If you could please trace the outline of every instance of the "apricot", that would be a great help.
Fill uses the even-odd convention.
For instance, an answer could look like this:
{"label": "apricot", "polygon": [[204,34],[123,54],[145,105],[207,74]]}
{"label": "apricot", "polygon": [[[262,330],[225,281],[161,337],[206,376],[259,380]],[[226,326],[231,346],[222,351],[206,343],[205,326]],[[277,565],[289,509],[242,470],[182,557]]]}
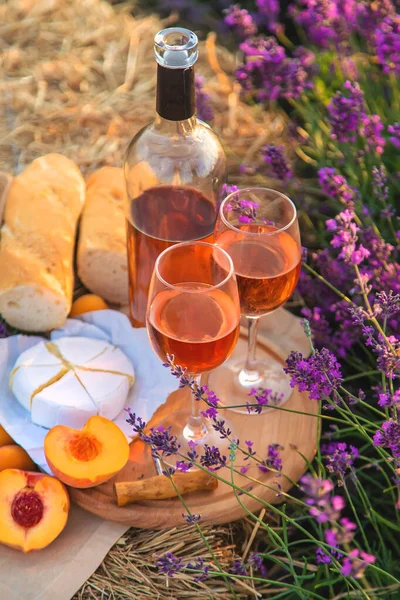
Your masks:
{"label": "apricot", "polygon": [[93,294],[85,294],[73,302],[69,316],[71,318],[88,312],[107,309],[109,308],[107,304],[100,296]]}
{"label": "apricot", "polygon": [[0,447],[7,445],[14,444],[14,441],[8,433],[6,432],[4,428],[0,425]]}
{"label": "apricot", "polygon": [[49,545],[63,530],[67,522],[70,503],[68,494],[64,485],[53,477],[40,473],[35,473],[14,469],[6,469],[0,473],[0,542],[23,552],[28,552],[41,549]]}
{"label": "apricot", "polygon": [[12,443],[11,445],[8,445],[0,447],[0,472],[6,469],[20,469],[28,471],[32,471],[36,469],[35,464],[25,450],[21,447]]}
{"label": "apricot", "polygon": [[128,460],[129,454],[129,445],[120,428],[111,421],[101,416],[94,416],[89,418],[84,427],[80,430],[60,425],[53,427],[46,436],[44,443],[45,456],[48,464],[53,474],[64,483],[72,487],[81,488],[86,488],[95,486],[106,481],[112,477],[124,467]]}

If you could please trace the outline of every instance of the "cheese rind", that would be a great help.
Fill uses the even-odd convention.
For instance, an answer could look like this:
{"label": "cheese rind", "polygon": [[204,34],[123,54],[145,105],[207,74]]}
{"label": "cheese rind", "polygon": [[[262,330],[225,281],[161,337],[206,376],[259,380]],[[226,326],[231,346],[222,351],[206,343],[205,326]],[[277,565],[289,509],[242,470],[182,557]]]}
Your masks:
{"label": "cheese rind", "polygon": [[130,388],[134,380],[134,370],[130,361],[120,349],[102,340],[78,337],[67,337],[49,342],[42,341],[21,354],[16,363],[10,377],[10,386],[17,399],[23,407],[31,412],[31,421],[48,429],[56,425],[65,425],[75,428],[82,427],[91,416],[100,415],[112,420],[118,415],[123,408]]}

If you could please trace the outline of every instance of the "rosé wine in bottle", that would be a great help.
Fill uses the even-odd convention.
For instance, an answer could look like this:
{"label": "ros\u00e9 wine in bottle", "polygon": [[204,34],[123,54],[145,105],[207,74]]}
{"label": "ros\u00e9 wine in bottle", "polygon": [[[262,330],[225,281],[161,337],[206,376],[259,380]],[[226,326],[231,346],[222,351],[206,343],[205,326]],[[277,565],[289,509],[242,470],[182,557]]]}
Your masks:
{"label": "ros\u00e9 wine in bottle", "polygon": [[156,118],[134,137],[128,149],[124,167],[129,201],[126,207],[130,305],[131,322],[137,327],[144,326],[150,281],[155,261],[160,253],[168,247],[179,242],[196,240],[211,241],[217,216],[221,189],[226,177],[226,158],[220,142],[209,126],[196,118],[195,107],[194,64],[198,58],[197,37],[193,32],[182,28],[171,28],[160,31],[155,37],[154,53],[158,64],[157,81]]}

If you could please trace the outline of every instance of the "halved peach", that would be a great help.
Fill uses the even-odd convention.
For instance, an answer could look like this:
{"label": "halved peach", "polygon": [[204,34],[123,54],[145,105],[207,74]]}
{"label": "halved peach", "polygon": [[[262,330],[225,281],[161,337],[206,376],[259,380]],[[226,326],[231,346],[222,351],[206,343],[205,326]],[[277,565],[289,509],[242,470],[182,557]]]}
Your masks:
{"label": "halved peach", "polygon": [[47,434],[44,443],[44,449],[47,462],[53,474],[67,485],[78,488],[86,488],[95,486],[106,481],[122,469],[128,461],[129,453],[129,445],[120,428],[111,421],[101,416],[92,416],[80,431],[66,426],[55,426]]}
{"label": "halved peach", "polygon": [[14,444],[2,446],[0,448],[0,472],[6,469],[20,469],[28,471],[34,471],[37,467],[28,454],[23,448],[19,446]]}
{"label": "halved peach", "polygon": [[63,530],[67,522],[70,503],[68,494],[64,485],[53,477],[40,473],[34,473],[13,469],[6,469],[0,473],[0,543],[25,552],[42,549],[51,543]]}
{"label": "halved peach", "polygon": [[4,428],[0,425],[0,447],[7,445],[14,444],[14,441],[8,433],[6,432]]}

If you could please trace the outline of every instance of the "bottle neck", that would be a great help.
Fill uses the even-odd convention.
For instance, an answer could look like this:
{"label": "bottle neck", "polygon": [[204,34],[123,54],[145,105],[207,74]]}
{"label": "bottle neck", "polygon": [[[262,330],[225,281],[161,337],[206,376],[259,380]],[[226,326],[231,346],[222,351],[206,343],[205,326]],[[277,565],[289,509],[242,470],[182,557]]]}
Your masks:
{"label": "bottle neck", "polygon": [[183,121],[192,119],[194,117],[196,108],[194,71],[193,67],[181,69],[174,69],[168,68],[158,65],[157,78],[157,90],[156,109],[157,113],[160,117],[169,121]]}

